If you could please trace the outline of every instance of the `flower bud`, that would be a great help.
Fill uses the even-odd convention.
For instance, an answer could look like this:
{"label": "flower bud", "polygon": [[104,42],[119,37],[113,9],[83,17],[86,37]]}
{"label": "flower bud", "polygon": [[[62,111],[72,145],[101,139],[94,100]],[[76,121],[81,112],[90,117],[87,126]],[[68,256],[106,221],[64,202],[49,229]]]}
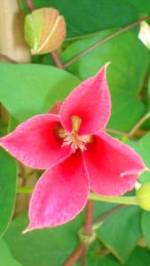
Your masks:
{"label": "flower bud", "polygon": [[144,183],[136,193],[137,201],[142,209],[149,211],[150,211],[150,183],[145,183],[145,185]]}
{"label": "flower bud", "polygon": [[144,21],[142,21],[140,25],[140,30],[138,36],[138,37],[145,46],[149,49],[150,49],[150,27],[148,23]]}
{"label": "flower bud", "polygon": [[56,50],[60,47],[63,42],[66,35],[66,26],[65,22],[64,17],[59,14],[58,10],[57,10],[53,8],[42,8],[34,11],[30,14],[26,16],[25,21],[25,37],[26,41],[31,48],[31,53],[34,54],[42,54],[52,52]]}

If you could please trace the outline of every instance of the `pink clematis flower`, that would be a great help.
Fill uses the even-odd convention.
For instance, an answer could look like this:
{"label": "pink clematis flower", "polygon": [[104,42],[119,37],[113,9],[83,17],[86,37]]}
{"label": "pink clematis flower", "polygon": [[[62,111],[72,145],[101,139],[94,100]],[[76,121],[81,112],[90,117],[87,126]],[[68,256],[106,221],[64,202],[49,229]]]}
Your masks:
{"label": "pink clematis flower", "polygon": [[63,224],[72,219],[85,207],[88,197],[90,191],[104,195],[120,195],[130,190],[134,187],[136,181],[139,174],[144,170],[145,166],[139,155],[129,147],[105,133],[104,129],[109,119],[111,112],[111,103],[110,96],[106,79],[106,64],[96,75],[81,83],[78,87],[74,89],[66,99],[59,107],[58,113],[49,113],[35,116],[20,125],[11,133],[0,139],[0,145],[16,158],[29,167],[46,170],[37,183],[31,198],[29,208],[29,221],[28,231],[47,227],[51,227]]}

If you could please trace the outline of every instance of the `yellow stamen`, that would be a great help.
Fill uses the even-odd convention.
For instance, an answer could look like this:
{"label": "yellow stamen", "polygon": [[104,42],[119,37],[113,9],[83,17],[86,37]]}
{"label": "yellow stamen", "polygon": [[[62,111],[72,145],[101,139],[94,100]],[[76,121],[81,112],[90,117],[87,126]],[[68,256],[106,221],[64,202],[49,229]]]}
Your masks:
{"label": "yellow stamen", "polygon": [[79,130],[82,120],[81,118],[75,115],[73,115],[71,119],[72,119],[72,133],[77,133]]}
{"label": "yellow stamen", "polygon": [[68,132],[60,126],[57,127],[56,132],[57,136],[63,140],[62,146],[71,146],[71,147],[74,153],[77,149],[80,149],[82,152],[86,150],[87,149],[86,144],[93,142],[93,136],[91,135],[78,135],[78,132],[80,128],[82,120],[81,118],[75,115],[74,114],[71,118],[72,124],[72,131],[70,132]]}

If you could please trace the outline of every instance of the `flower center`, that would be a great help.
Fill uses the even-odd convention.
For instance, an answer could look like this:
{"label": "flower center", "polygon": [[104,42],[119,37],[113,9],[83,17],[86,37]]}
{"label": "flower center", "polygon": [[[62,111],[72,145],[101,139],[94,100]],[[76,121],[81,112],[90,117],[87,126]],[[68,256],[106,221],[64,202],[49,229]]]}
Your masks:
{"label": "flower center", "polygon": [[90,142],[91,142],[91,136],[87,135],[79,136],[75,134],[71,133],[66,133],[66,135],[64,139],[63,145],[61,146],[66,146],[70,145],[72,149],[74,152],[78,149],[80,149],[82,151],[86,150],[86,144]]}
{"label": "flower center", "polygon": [[58,132],[59,137],[63,139],[63,142],[62,147],[70,145],[74,153],[77,149],[81,149],[79,150],[83,151],[87,149],[86,144],[91,142],[92,140],[92,136],[90,135],[81,135],[81,137],[78,133],[82,120],[80,117],[76,116],[72,116],[72,130],[70,134],[70,132],[66,132],[63,128],[60,128]]}

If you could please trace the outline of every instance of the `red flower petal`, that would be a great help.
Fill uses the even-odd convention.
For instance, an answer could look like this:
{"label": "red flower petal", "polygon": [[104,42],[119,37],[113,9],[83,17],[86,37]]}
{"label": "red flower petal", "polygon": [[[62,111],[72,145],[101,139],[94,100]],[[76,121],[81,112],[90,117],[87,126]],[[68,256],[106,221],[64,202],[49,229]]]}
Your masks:
{"label": "red flower petal", "polygon": [[139,173],[145,168],[144,164],[141,158],[136,152],[126,145],[106,134],[101,131],[95,138],[93,143],[89,144],[88,148],[84,155],[85,164],[90,176],[91,188],[94,192],[104,195],[120,195],[134,188],[134,186]]}
{"label": "red flower petal", "polygon": [[0,145],[7,150],[10,154],[22,162],[30,167],[42,169],[45,169],[63,160],[71,154],[70,146],[62,147],[62,141],[56,135],[56,127],[60,124],[59,120],[59,116],[52,114],[45,114],[43,115],[38,115],[33,117],[25,122],[21,124],[11,133],[4,137],[0,139]]}
{"label": "red flower petal", "polygon": [[106,64],[98,73],[96,76],[92,77],[85,81],[80,84],[66,99],[62,105],[60,109],[60,113],[63,126],[69,131],[72,129],[71,118],[74,115],[79,116],[82,120],[82,122],[79,133],[82,134],[87,134],[92,133],[97,131],[101,128],[104,128],[109,120],[111,109],[110,97],[106,79]]}
{"label": "red flower petal", "polygon": [[76,153],[60,164],[48,170],[43,175],[38,182],[32,196],[29,207],[29,219],[30,221],[29,226],[26,231],[30,231],[34,229],[38,229],[46,227],[51,227],[63,224],[73,219],[84,207],[86,203],[89,191],[88,179],[85,173],[82,163],[80,153]]}

